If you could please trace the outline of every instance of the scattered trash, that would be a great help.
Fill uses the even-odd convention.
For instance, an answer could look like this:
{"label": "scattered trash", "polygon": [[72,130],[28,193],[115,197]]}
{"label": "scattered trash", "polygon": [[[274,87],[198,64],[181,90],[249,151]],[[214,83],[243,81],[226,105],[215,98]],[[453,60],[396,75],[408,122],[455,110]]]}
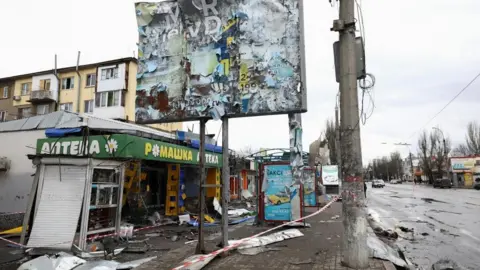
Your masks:
{"label": "scattered trash", "polygon": [[191,240],[193,241],[189,241],[185,242],[185,244],[189,244],[194,243],[199,241],[197,240]]}
{"label": "scattered trash", "polygon": [[253,213],[253,212],[246,209],[237,209],[233,210],[228,210],[228,216],[231,217],[238,217],[248,215],[252,215]]}
{"label": "scattered trash", "polygon": [[190,220],[191,219],[189,214],[184,214],[186,215],[181,215],[177,216],[179,217],[179,225],[188,224],[188,220],[189,222]]}
{"label": "scattered trash", "polygon": [[120,263],[115,261],[100,260],[98,261],[89,261],[75,268],[75,270],[116,270]]}
{"label": "scattered trash", "polygon": [[248,200],[249,199],[253,197],[252,193],[248,190],[244,190],[246,189],[242,190],[241,194],[243,198]]}
{"label": "scattered trash", "polygon": [[414,232],[414,229],[412,228],[407,228],[403,226],[398,226],[397,228],[401,230],[403,232]]}
{"label": "scattered trash", "polygon": [[142,259],[132,261],[119,264],[116,268],[118,270],[129,269],[133,269],[143,264],[153,260],[157,258],[157,256],[152,256],[154,257],[150,257]]}
{"label": "scattered trash", "polygon": [[261,253],[272,251],[280,251],[281,249],[277,247],[271,247],[273,248],[267,247],[262,246],[260,247],[256,247],[252,248],[242,249],[238,250],[239,253],[243,255],[251,255],[249,256],[257,255]]}
{"label": "scattered trash", "polygon": [[174,242],[178,240],[179,239],[178,235],[173,235],[171,238],[172,241]]}
{"label": "scattered trash", "polygon": [[313,263],[312,259],[307,259],[309,260],[294,262],[290,262],[290,264],[295,265],[311,264],[313,264]]}
{"label": "scattered trash", "polygon": [[45,255],[26,262],[20,266],[17,270],[69,270],[74,268],[86,262],[85,260],[64,252],[59,252],[58,254],[52,255]]}
{"label": "scattered trash", "polygon": [[213,218],[206,214],[204,216],[205,220],[209,222],[210,223],[214,223],[215,221]]}
{"label": "scattered trash", "polygon": [[432,270],[464,270],[465,268],[454,261],[449,259],[441,259],[432,265]]}
{"label": "scattered trash", "polygon": [[[76,253],[76,255],[82,258],[95,258],[104,257],[105,255],[105,251],[101,250],[103,251],[87,252],[83,252],[83,251]],[[115,249],[113,253],[113,256],[115,256],[121,253],[125,248],[117,248],[119,249]]]}
{"label": "scattered trash", "polygon": [[302,222],[293,222],[295,223],[291,223],[285,226],[285,227],[296,228],[300,227],[301,228],[310,228],[311,226],[311,224]]}
{"label": "scattered trash", "polygon": [[338,215],[333,216],[331,219],[334,220],[338,219],[341,217]]}
{"label": "scattered trash", "polygon": [[145,237],[158,237],[162,235],[159,233],[151,233],[149,234],[145,234]]}

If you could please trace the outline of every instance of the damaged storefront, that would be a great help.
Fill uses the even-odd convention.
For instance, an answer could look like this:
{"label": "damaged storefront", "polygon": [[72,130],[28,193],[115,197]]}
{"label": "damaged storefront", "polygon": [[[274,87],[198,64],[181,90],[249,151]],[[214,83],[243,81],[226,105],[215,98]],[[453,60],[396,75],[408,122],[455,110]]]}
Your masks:
{"label": "damaged storefront", "polygon": [[[197,149],[175,144],[123,134],[50,138],[37,140],[37,155],[32,158],[37,167],[37,172],[32,189],[32,198],[26,213],[35,213],[25,219],[24,226],[29,223],[29,238],[26,246],[30,248],[42,249],[69,250],[76,245],[81,251],[92,251],[91,240],[111,235],[125,236],[132,233],[133,227],[124,223],[146,225],[149,219],[159,219],[166,216],[172,220],[188,211],[189,204],[196,209],[199,181],[198,169],[199,153]],[[222,164],[221,154],[207,151],[205,160],[207,167],[207,181],[214,186],[220,184],[220,168]],[[219,186],[207,189],[207,198],[220,197]],[[25,242],[23,236],[21,245]],[[150,220],[154,224],[157,220]]]}

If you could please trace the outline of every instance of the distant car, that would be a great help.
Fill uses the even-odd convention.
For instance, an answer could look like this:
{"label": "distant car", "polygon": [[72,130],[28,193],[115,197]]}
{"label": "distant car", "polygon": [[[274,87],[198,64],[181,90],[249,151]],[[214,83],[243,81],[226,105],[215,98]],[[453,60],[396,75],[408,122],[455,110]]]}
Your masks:
{"label": "distant car", "polygon": [[400,184],[401,182],[401,181],[397,179],[393,179],[389,182],[392,184]]}
{"label": "distant car", "polygon": [[439,179],[441,178],[434,180],[433,187],[435,188],[439,187],[440,188],[450,188],[452,187],[452,183],[450,179]]}
{"label": "distant car", "polygon": [[380,179],[376,179],[378,180],[373,180],[372,183],[372,187],[375,188],[383,188],[385,185],[384,181]]}

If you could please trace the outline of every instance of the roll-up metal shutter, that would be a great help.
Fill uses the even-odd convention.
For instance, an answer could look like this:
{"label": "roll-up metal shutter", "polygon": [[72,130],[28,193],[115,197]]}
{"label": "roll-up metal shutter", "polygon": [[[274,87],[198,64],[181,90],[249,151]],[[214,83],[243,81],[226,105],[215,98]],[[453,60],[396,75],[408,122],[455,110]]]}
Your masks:
{"label": "roll-up metal shutter", "polygon": [[27,246],[31,247],[64,250],[70,250],[74,239],[81,211],[83,201],[87,170],[87,166],[55,165],[45,165],[43,180],[43,186],[41,192],[38,210],[36,214]]}

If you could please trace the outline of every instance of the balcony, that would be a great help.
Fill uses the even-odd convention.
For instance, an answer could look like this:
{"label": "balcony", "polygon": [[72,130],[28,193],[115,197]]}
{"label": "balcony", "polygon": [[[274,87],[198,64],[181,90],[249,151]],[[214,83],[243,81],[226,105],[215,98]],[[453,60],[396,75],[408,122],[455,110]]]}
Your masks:
{"label": "balcony", "polygon": [[42,103],[47,103],[51,102],[56,101],[54,94],[52,90],[38,90],[34,91],[31,91],[30,97],[31,98],[27,101],[35,104]]}

